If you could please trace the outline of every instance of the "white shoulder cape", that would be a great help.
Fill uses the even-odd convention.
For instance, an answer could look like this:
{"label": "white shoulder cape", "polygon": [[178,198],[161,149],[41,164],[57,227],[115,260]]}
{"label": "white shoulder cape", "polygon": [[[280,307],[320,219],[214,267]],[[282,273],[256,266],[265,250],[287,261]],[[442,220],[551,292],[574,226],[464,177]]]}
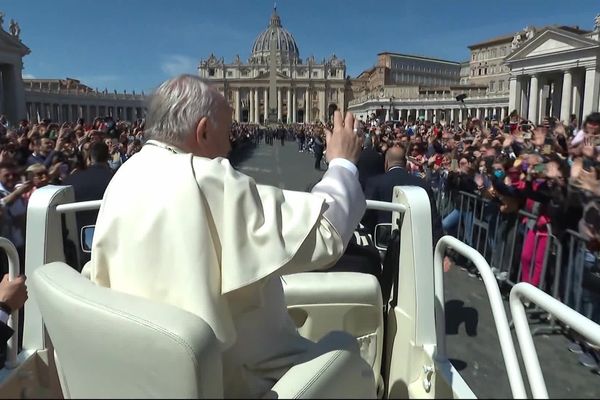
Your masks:
{"label": "white shoulder cape", "polygon": [[[208,322],[226,349],[236,340],[232,306],[224,295],[257,282],[289,264],[310,262],[316,258],[326,258],[329,264],[340,256],[344,246],[335,229],[317,228],[325,206],[323,197],[308,193],[286,191],[266,186],[257,186],[253,179],[234,170],[226,159],[210,159],[195,157],[189,154],[174,154],[162,148],[145,145],[142,151],[125,163],[115,175],[106,191],[98,217],[92,251],[92,280],[98,284],[131,294],[156,300],[180,307],[201,317]],[[314,229],[320,229],[319,235],[314,234]]]}

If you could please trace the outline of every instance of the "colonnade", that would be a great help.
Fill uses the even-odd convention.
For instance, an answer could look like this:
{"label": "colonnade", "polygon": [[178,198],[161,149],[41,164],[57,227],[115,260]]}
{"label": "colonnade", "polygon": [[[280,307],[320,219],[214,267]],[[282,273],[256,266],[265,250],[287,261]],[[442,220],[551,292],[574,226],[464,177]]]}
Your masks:
{"label": "colonnade", "polygon": [[583,67],[568,68],[559,71],[537,72],[512,76],[509,81],[510,89],[509,106],[510,110],[517,110],[520,115],[535,123],[539,123],[545,116],[553,116],[567,123],[571,115],[576,115],[579,121],[583,120],[589,114],[600,110],[600,72],[597,66]]}
{"label": "colonnade", "polygon": [[27,118],[32,121],[36,121],[47,118],[59,122],[74,122],[81,117],[87,122],[91,122],[94,118],[99,117],[109,116],[115,119],[130,121],[145,117],[145,110],[143,107],[125,106],[118,106],[106,104],[102,105],[94,104],[76,104],[53,102],[38,102],[32,101],[26,103]]}

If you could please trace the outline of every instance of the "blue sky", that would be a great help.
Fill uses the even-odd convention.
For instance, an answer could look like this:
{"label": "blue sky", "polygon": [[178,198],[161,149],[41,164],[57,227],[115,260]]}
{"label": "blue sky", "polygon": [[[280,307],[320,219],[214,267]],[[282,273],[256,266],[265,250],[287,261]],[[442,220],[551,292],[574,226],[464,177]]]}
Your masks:
{"label": "blue sky", "polygon": [[[200,59],[208,57],[212,52],[230,62],[238,52],[244,61],[249,57],[252,44],[257,34],[267,27],[273,4],[271,0],[0,0],[0,9],[6,14],[4,27],[8,30],[8,23],[12,17],[20,23],[23,41],[33,52],[24,59],[24,75],[40,78],[77,78],[93,87],[121,90],[149,91],[169,77],[184,72],[195,73]],[[295,36],[303,60],[312,54],[319,60],[333,53],[346,60],[349,75],[354,76],[375,63],[377,53],[384,51],[402,52],[460,61],[468,58],[468,45],[496,36],[522,29],[529,24],[540,26],[551,24],[577,25],[592,30],[595,15],[600,12],[600,2],[596,0],[472,0],[424,0],[416,1],[394,0],[279,0],[277,5],[284,27]]]}

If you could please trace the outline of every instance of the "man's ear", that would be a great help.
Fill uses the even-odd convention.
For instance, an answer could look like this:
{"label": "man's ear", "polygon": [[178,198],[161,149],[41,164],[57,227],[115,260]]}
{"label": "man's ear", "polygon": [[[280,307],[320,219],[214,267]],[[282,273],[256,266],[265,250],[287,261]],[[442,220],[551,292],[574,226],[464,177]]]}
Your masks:
{"label": "man's ear", "polygon": [[207,134],[208,123],[208,119],[207,117],[203,117],[198,123],[196,127],[196,139],[197,143],[201,143],[206,140]]}

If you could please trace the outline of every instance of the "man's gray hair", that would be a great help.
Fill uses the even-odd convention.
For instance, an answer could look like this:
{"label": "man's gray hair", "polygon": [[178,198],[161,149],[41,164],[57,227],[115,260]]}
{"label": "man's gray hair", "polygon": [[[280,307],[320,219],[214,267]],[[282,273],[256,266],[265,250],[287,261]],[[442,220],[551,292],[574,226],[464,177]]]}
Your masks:
{"label": "man's gray hair", "polygon": [[219,104],[218,92],[211,87],[199,77],[192,75],[181,75],[164,82],[158,87],[149,100],[148,107],[145,136],[150,139],[154,139],[174,145],[182,145],[185,141],[187,136],[194,134],[198,123],[203,117],[207,117],[214,125],[216,108]]}

